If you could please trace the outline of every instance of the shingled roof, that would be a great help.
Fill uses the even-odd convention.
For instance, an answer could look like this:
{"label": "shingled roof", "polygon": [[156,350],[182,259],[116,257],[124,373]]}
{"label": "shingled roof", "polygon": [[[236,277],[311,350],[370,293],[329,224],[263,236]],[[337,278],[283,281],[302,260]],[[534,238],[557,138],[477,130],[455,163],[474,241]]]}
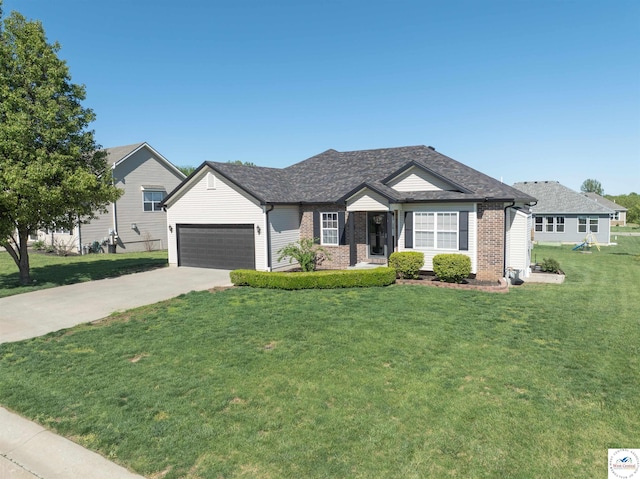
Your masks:
{"label": "shingled roof", "polygon": [[597,202],[602,205],[615,211],[628,211],[628,209],[623,206],[597,194],[598,193],[589,192],[587,193],[583,193],[585,196]]}
{"label": "shingled roof", "polygon": [[600,215],[614,213],[611,209],[607,208],[585,196],[563,185],[556,181],[529,181],[514,183],[514,188],[534,196],[538,199],[538,203],[532,207],[532,211],[536,214],[596,214]]}
{"label": "shingled roof", "polygon": [[103,149],[107,154],[107,161],[108,165],[112,165],[118,162],[124,158],[144,144],[144,142],[133,144],[130,145],[113,147]]}
{"label": "shingled roof", "polygon": [[[269,168],[212,162],[205,163],[264,203],[330,203],[341,202],[362,187],[368,186],[386,197],[392,202],[431,201],[514,201],[534,202],[535,198],[448,157],[427,146],[406,147],[340,152],[331,149],[284,169]],[[434,191],[400,192],[389,187],[386,182],[412,165],[420,168],[452,185],[451,191]]]}

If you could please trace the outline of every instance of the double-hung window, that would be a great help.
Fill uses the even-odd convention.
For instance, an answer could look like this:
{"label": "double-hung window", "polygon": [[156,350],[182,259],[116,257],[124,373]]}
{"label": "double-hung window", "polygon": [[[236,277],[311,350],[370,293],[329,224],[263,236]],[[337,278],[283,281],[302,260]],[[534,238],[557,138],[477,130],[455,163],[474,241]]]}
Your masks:
{"label": "double-hung window", "polygon": [[586,233],[588,232],[593,233],[598,233],[599,219],[596,217],[578,217],[578,233]]}
{"label": "double-hung window", "polygon": [[414,212],[414,243],[416,248],[426,248],[458,250],[458,212],[429,213],[423,212]]}
{"label": "double-hung window", "polygon": [[543,216],[537,216],[535,219],[535,231],[540,232],[546,232],[551,233],[555,232],[562,233],[565,231],[565,217]]}
{"label": "double-hung window", "polygon": [[339,245],[339,239],[338,213],[332,213],[321,213],[321,245]]}
{"label": "double-hung window", "polygon": [[161,207],[160,204],[164,198],[166,192],[162,191],[144,190],[143,193],[143,212],[152,212],[161,211]]}

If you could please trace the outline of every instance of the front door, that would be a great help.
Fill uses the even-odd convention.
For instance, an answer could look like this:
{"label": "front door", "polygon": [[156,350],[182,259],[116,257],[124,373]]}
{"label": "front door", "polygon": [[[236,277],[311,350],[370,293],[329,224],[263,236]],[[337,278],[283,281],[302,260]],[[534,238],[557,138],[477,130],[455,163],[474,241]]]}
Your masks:
{"label": "front door", "polygon": [[368,212],[368,233],[369,256],[372,257],[378,256],[383,257],[387,256],[386,247],[387,249],[387,223],[386,212]]}

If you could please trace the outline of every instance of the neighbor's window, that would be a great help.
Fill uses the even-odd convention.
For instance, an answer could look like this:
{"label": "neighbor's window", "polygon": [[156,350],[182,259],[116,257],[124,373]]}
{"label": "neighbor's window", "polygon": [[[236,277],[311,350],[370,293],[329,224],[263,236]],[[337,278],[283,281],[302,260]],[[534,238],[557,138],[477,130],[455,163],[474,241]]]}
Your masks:
{"label": "neighbor's window", "polygon": [[542,232],[543,230],[543,224],[544,218],[542,217],[535,217],[535,231],[538,232]]}
{"label": "neighbor's window", "polygon": [[545,217],[546,228],[545,231],[548,232],[554,232],[554,217],[548,216],[550,217]]}
{"label": "neighbor's window", "polygon": [[599,221],[597,217],[578,217],[578,233],[585,233],[589,232],[594,233],[598,233]]}
{"label": "neighbor's window", "polygon": [[143,211],[148,212],[161,211],[160,203],[163,199],[165,195],[165,191],[150,191],[146,190],[148,191],[143,191]]}
{"label": "neighbor's window", "polygon": [[416,248],[429,248],[454,250],[458,249],[458,212],[433,213],[414,212],[414,243]]}
{"label": "neighbor's window", "polygon": [[321,245],[339,245],[338,238],[339,237],[338,230],[338,213],[321,213]]}
{"label": "neighbor's window", "polygon": [[[561,233],[565,231],[564,227],[565,219],[564,217],[559,217],[547,216],[545,217],[540,217],[541,222],[537,222],[538,218],[536,218],[536,231],[542,231],[542,220],[544,220],[544,232],[556,232]],[[541,228],[537,228],[539,224]]]}

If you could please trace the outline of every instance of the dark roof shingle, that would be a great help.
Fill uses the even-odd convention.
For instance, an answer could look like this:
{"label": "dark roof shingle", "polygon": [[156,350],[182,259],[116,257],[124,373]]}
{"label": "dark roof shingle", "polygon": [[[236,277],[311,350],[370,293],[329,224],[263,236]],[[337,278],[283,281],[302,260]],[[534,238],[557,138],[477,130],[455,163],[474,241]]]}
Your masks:
{"label": "dark roof shingle", "polygon": [[[342,201],[345,196],[365,183],[388,196],[393,201],[435,201],[439,200],[468,201],[487,199],[508,201],[512,200],[535,201],[535,198],[425,146],[404,147],[342,152],[329,150],[283,169],[279,169],[210,162],[206,163],[265,203],[330,203]],[[387,186],[384,181],[412,164],[419,167],[451,183],[453,191],[419,192],[399,192]]]}

